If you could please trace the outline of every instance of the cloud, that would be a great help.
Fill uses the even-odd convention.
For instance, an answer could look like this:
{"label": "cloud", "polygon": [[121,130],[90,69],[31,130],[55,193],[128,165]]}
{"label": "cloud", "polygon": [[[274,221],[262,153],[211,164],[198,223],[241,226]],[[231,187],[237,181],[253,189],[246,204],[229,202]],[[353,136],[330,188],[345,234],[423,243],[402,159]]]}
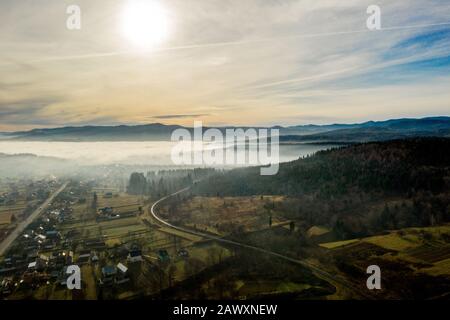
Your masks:
{"label": "cloud", "polygon": [[59,98],[36,98],[34,99],[28,99],[16,101],[0,101],[0,121],[4,123],[11,124],[34,124],[32,123],[41,124],[52,124],[54,123],[52,119],[48,119],[44,117],[41,117],[41,113],[49,106],[62,100]]}
{"label": "cloud", "polygon": [[207,116],[211,115],[209,114],[189,114],[181,115],[183,114],[179,114],[177,115],[162,115],[151,117],[154,119],[176,119],[191,118],[195,118]]}

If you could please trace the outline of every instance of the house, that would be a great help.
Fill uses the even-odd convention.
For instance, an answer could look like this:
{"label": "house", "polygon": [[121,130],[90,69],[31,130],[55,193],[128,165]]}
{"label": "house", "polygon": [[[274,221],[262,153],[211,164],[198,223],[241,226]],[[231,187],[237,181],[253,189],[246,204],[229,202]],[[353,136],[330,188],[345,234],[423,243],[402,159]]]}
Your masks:
{"label": "house", "polygon": [[126,266],[121,263],[118,263],[117,268],[121,273],[127,273],[128,269]]}
{"label": "house", "polygon": [[46,250],[51,250],[55,248],[56,246],[56,245],[53,241],[48,239],[49,240],[45,240],[42,244],[41,247]]}
{"label": "house", "polygon": [[25,234],[22,236],[25,241],[29,240],[31,237],[31,235],[26,233],[27,234]]}
{"label": "house", "polygon": [[167,251],[168,250],[162,249],[161,248],[158,252],[158,258],[160,262],[169,262],[170,260],[170,256]]}
{"label": "house", "polygon": [[86,264],[90,262],[91,255],[90,251],[89,253],[80,254],[77,260],[77,264],[82,265],[82,264]]}
{"label": "house", "polygon": [[79,230],[73,229],[69,231],[68,231],[65,236],[67,238],[73,238],[78,236],[82,233]]}
{"label": "house", "polygon": [[59,232],[55,230],[50,230],[52,231],[47,231],[45,234],[46,239],[53,240],[60,240],[61,236]]}
{"label": "house", "polygon": [[127,261],[130,263],[141,262],[143,261],[142,256],[142,251],[139,249],[133,249],[131,250],[130,250],[128,255],[127,257]]}
{"label": "house", "polygon": [[45,268],[47,264],[45,263],[47,262],[39,258],[38,258],[33,262],[29,263],[27,268],[29,272],[37,271],[40,272],[44,271]]}
{"label": "house", "polygon": [[62,213],[58,210],[52,210],[50,213],[50,214],[56,216],[58,216]]}
{"label": "house", "polygon": [[106,266],[102,268],[102,276],[101,283],[105,285],[112,285],[115,281],[117,273],[117,268],[114,266]]}
{"label": "house", "polygon": [[38,234],[37,236],[36,234],[35,240],[39,243],[41,243],[46,240],[46,237],[44,235],[40,234]]}
{"label": "house", "polygon": [[106,215],[110,215],[113,214],[114,210],[113,207],[103,207],[105,208],[101,208],[98,210],[100,214]]}
{"label": "house", "polygon": [[178,252],[178,256],[181,257],[185,258],[189,257],[189,252],[185,249],[180,249]]}
{"label": "house", "polygon": [[93,240],[86,240],[84,243],[85,247],[86,247],[94,249],[103,249],[106,247],[106,243],[103,240],[99,239],[95,239]]}
{"label": "house", "polygon": [[47,256],[43,254],[42,254],[38,257],[43,261],[48,262],[50,258]]}
{"label": "house", "polygon": [[28,264],[28,269],[33,271],[35,270],[37,266],[37,262],[35,261]]}
{"label": "house", "polygon": [[130,280],[128,276],[128,268],[124,265],[122,263],[118,263],[117,266],[117,274],[115,283],[118,284],[122,284],[127,282]]}
{"label": "house", "polygon": [[99,261],[99,257],[95,254],[94,254],[91,259],[92,264],[93,263],[97,263]]}
{"label": "house", "polygon": [[5,258],[3,262],[7,268],[12,267],[14,263],[12,257],[8,257],[6,258]]}
{"label": "house", "polygon": [[56,268],[59,269],[66,265],[71,263],[67,263],[67,255],[65,252],[61,251],[57,251],[53,253],[50,260],[49,267],[51,264],[51,266]]}
{"label": "house", "polygon": [[10,279],[3,279],[0,284],[0,296],[2,295],[6,295],[4,296],[11,294],[13,289],[14,289],[13,281]]}
{"label": "house", "polygon": [[127,259],[128,256],[130,251],[126,246],[121,246],[115,250],[114,255],[115,256],[120,259]]}

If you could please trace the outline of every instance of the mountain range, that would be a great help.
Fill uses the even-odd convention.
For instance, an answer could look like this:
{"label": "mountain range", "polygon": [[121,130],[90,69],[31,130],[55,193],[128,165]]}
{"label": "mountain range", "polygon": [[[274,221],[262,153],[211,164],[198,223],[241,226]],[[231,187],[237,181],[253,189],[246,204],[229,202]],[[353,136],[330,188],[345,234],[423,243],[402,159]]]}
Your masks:
{"label": "mountain range", "polygon": [[[285,127],[276,126],[267,129],[280,129],[280,141],[286,143],[328,142],[347,143],[387,140],[423,136],[450,137],[450,117],[442,116],[417,119],[394,119],[383,121],[370,121],[362,123],[348,124],[313,125],[301,125]],[[65,127],[44,129],[35,129],[28,131],[1,133],[0,139],[5,140],[36,141],[169,141],[174,130],[184,128],[192,132],[192,128],[175,125],[166,125],[158,123],[137,125]],[[231,127],[218,127],[223,133],[227,129],[235,129]]]}

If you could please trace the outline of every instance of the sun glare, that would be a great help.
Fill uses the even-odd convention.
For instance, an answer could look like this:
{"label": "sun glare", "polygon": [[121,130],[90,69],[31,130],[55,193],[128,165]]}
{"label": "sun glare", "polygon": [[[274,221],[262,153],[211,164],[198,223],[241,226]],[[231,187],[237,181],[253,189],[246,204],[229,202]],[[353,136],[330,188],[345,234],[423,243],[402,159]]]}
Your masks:
{"label": "sun glare", "polygon": [[162,4],[157,1],[149,0],[133,0],[128,3],[124,9],[122,17],[122,32],[125,38],[135,46],[144,49],[149,49],[162,42],[168,35],[168,26],[169,22],[166,10]]}

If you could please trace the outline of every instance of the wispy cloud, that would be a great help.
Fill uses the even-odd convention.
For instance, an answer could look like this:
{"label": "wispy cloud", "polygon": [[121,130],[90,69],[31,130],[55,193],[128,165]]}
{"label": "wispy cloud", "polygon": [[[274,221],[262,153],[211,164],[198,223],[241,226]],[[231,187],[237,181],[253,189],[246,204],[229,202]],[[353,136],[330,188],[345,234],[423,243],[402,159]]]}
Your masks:
{"label": "wispy cloud", "polygon": [[[12,124],[30,124],[37,120],[41,119],[40,114],[45,108],[51,105],[60,101],[60,98],[37,98],[35,99],[29,99],[17,101],[0,101],[0,121],[5,123]],[[47,121],[44,123],[52,123],[51,121]]]}
{"label": "wispy cloud", "polygon": [[200,117],[209,116],[209,114],[189,114],[181,115],[183,114],[179,114],[175,115],[162,115],[151,117],[154,119],[183,119],[187,118],[189,119],[196,118]]}

